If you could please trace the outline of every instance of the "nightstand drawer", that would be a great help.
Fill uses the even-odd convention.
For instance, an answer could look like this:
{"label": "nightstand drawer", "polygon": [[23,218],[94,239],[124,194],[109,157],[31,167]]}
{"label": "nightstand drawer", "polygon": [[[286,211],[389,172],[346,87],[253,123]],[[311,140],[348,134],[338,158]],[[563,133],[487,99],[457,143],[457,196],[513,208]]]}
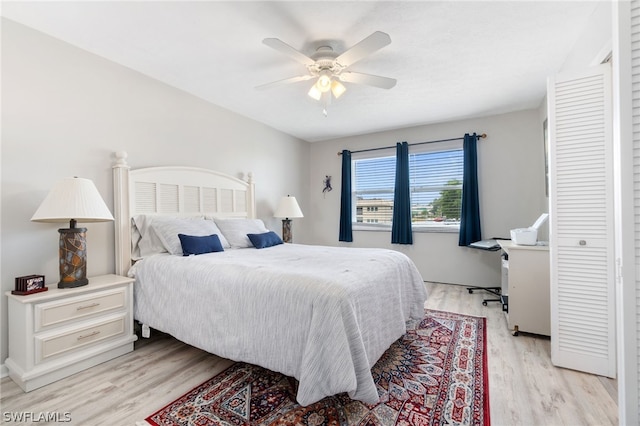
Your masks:
{"label": "nightstand drawer", "polygon": [[35,332],[39,331],[44,328],[53,325],[63,323],[67,321],[85,317],[95,314],[125,308],[127,289],[123,287],[115,290],[94,293],[89,295],[75,297],[47,303],[37,304],[35,307]]}
{"label": "nightstand drawer", "polygon": [[39,335],[35,337],[36,363],[44,361],[51,357],[80,348],[117,336],[124,335],[126,330],[125,323],[126,313],[103,321],[93,323],[80,328],[70,329],[64,332]]}

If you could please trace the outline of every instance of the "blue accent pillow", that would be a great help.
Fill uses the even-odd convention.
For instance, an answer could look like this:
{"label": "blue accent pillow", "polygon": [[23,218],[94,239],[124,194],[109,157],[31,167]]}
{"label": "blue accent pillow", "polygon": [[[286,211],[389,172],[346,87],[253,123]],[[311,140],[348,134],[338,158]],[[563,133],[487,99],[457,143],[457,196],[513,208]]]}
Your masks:
{"label": "blue accent pillow", "polygon": [[214,234],[206,236],[193,236],[182,234],[178,234],[181,244],[183,252],[183,256],[196,255],[214,252],[220,252],[224,251],[222,244],[217,234]]}
{"label": "blue accent pillow", "polygon": [[259,234],[247,234],[247,236],[256,249],[260,249],[282,244],[284,243],[279,236],[273,231],[268,232]]}

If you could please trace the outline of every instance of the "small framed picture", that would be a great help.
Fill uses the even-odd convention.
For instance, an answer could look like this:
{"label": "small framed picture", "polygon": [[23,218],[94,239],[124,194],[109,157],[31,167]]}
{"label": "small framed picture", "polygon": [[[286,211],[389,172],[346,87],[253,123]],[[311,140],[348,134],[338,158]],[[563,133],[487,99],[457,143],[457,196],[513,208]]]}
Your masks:
{"label": "small framed picture", "polygon": [[27,275],[29,276],[17,277],[15,279],[15,290],[12,291],[12,294],[22,295],[26,295],[40,292],[49,290],[45,285],[45,277],[42,275]]}

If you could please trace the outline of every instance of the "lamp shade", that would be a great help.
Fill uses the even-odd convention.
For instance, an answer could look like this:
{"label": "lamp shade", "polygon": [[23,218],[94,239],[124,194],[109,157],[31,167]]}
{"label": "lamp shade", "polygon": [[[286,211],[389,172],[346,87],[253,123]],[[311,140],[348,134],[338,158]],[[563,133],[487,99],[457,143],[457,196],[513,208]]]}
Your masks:
{"label": "lamp shade", "polygon": [[316,86],[315,82],[311,87],[308,93],[309,96],[314,99],[318,101],[320,100],[322,96],[322,92],[320,92]]}
{"label": "lamp shade", "polygon": [[280,202],[274,214],[274,217],[279,218],[299,218],[304,217],[295,197],[287,196],[281,198]]}
{"label": "lamp shade", "polygon": [[331,90],[335,98],[337,99],[346,91],[346,87],[338,81],[334,80],[331,85]]}
{"label": "lamp shade", "polygon": [[98,222],[115,220],[94,184],[91,180],[77,177],[70,177],[58,181],[52,188],[31,219],[31,221],[55,223],[62,222],[68,222],[72,220],[79,222]]}

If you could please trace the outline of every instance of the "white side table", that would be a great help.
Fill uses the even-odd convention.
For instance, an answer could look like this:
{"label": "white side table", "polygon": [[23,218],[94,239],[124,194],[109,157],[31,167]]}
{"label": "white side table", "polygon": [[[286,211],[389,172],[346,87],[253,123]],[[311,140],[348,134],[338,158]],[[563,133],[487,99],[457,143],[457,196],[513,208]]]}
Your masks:
{"label": "white side table", "polygon": [[133,279],[116,275],[105,275],[89,278],[89,284],[81,287],[62,289],[50,287],[48,291],[23,296],[6,293],[8,301],[9,335],[9,357],[4,361],[10,376],[26,393],[37,388],[132,351],[137,338],[133,329]]}

